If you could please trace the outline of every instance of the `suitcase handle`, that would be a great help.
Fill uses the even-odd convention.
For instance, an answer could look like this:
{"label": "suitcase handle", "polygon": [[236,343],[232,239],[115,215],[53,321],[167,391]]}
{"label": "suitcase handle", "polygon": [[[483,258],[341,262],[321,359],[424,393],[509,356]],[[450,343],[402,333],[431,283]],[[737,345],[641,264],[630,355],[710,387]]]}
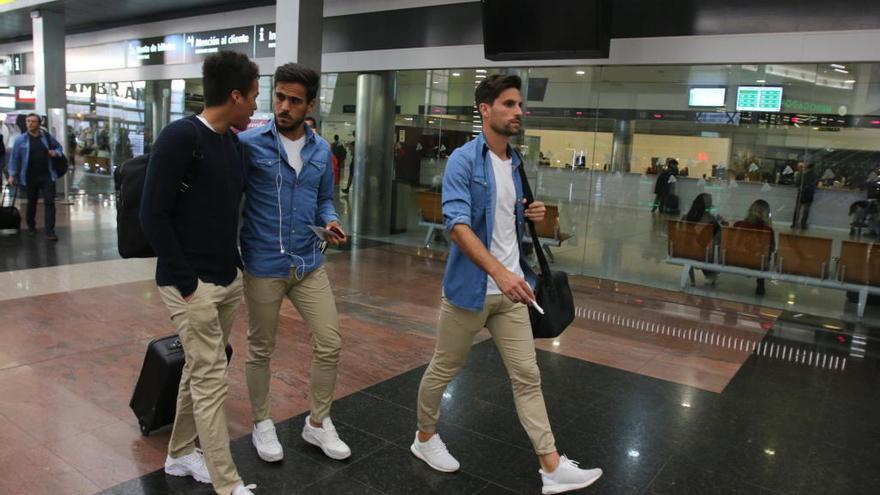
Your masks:
{"label": "suitcase handle", "polygon": [[5,191],[11,188],[12,192],[11,197],[12,195],[11,207],[15,207],[15,202],[17,198],[18,187],[17,184],[11,186],[7,184],[9,183],[4,183],[2,196],[0,196],[0,207],[5,207]]}
{"label": "suitcase handle", "polygon": [[173,350],[182,349],[182,344],[179,338],[176,338],[168,344],[168,348],[166,348],[170,351]]}

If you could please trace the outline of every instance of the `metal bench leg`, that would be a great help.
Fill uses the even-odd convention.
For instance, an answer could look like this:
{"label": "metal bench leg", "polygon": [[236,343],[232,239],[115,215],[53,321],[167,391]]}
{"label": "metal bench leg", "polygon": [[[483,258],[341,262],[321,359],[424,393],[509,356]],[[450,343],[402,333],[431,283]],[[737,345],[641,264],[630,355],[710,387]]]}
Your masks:
{"label": "metal bench leg", "polygon": [[555,259],[551,250],[549,246],[545,244],[543,247],[544,250],[547,255],[548,260],[549,258],[550,263],[555,263]]}
{"label": "metal bench leg", "polygon": [[867,302],[868,293],[868,289],[862,289],[859,293],[858,311],[857,312],[859,318],[862,318],[864,314]]}
{"label": "metal bench leg", "polygon": [[683,265],[680,280],[680,287],[683,291],[687,288],[690,270],[690,265]]}
{"label": "metal bench leg", "polygon": [[428,231],[425,238],[424,244],[425,248],[429,248],[430,246],[431,241],[433,240],[433,236],[435,228],[432,226],[428,228]]}

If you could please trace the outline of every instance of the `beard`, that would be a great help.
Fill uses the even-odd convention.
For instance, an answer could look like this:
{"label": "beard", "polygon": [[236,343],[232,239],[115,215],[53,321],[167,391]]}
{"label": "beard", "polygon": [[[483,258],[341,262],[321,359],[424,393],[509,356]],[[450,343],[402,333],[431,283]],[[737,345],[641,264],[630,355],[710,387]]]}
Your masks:
{"label": "beard", "polygon": [[511,137],[515,136],[519,134],[519,130],[521,126],[516,126],[512,124],[508,123],[502,125],[494,122],[490,122],[490,126],[493,131],[499,134],[504,136]]}
{"label": "beard", "polygon": [[[284,132],[292,131],[298,129],[304,122],[305,118],[295,119],[289,114],[275,114],[275,124],[278,129]],[[278,119],[280,115],[282,116],[292,123],[289,124],[281,124]]]}

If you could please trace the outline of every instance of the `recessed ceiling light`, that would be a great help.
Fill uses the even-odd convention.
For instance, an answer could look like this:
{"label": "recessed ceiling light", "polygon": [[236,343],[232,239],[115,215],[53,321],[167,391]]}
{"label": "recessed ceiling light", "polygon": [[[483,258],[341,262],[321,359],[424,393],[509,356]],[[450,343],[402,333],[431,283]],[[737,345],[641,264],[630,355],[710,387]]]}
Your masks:
{"label": "recessed ceiling light", "polygon": [[452,75],[453,77],[457,77],[461,76],[461,74],[457,72],[453,72]]}
{"label": "recessed ceiling light", "polygon": [[766,83],[766,80],[762,79],[758,79],[760,80],[756,80],[756,84],[757,83],[761,84]]}
{"label": "recessed ceiling light", "polygon": [[488,72],[484,69],[476,69],[475,72],[478,73],[485,73]]}
{"label": "recessed ceiling light", "polygon": [[433,84],[439,84],[439,81],[433,81]]}
{"label": "recessed ceiling light", "polygon": [[841,73],[847,74],[850,72],[844,69],[838,68],[834,68],[834,71]]}
{"label": "recessed ceiling light", "polygon": [[830,64],[830,66],[834,68],[845,69],[846,67],[844,65],[838,64]]}
{"label": "recessed ceiling light", "polygon": [[585,71],[581,70],[577,70],[576,73],[578,75],[584,75],[585,73]]}
{"label": "recessed ceiling light", "polygon": [[857,83],[856,82],[856,80],[850,79],[849,80],[845,80],[844,83],[851,84]]}

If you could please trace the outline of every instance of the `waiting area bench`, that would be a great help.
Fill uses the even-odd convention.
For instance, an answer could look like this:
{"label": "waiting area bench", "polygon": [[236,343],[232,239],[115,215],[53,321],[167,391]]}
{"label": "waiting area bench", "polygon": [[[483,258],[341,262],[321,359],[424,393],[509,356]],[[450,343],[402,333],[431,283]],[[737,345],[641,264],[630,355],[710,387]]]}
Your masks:
{"label": "waiting area bench", "polygon": [[863,317],[868,294],[880,294],[880,244],[843,240],[839,258],[832,258],[832,239],[782,233],[778,234],[778,243],[774,243],[773,232],[767,231],[721,226],[720,241],[716,245],[714,227],[709,224],[670,220],[668,224],[668,263],[682,266],[680,285],[683,291],[687,286],[690,275],[695,268],[715,272],[731,273],[750,277],[782,281],[858,293],[858,318]]}
{"label": "waiting area bench", "polygon": [[[555,259],[551,250],[551,246],[560,247],[564,241],[570,240],[573,236],[569,234],[562,232],[560,228],[559,211],[558,207],[554,205],[546,205],[546,212],[543,221],[535,225],[538,239],[550,262],[554,262]],[[523,239],[523,243],[532,244],[530,233],[527,229]]]}
{"label": "waiting area bench", "polygon": [[438,232],[442,233],[444,240],[448,243],[449,239],[445,229],[445,225],[442,210],[442,206],[441,193],[427,190],[423,190],[416,193],[417,206],[419,210],[419,226],[429,227],[424,242],[425,248],[430,248],[431,241]]}

